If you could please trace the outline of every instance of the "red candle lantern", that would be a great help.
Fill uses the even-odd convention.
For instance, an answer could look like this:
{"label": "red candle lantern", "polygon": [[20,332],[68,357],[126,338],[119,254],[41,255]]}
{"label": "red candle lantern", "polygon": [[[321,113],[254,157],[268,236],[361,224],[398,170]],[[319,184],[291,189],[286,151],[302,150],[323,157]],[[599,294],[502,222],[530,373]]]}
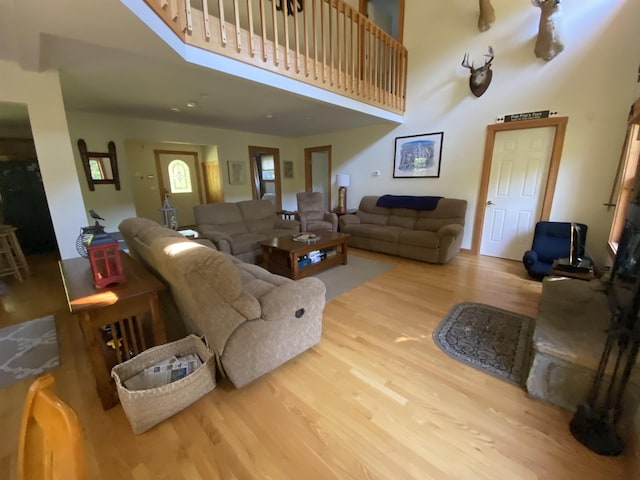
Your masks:
{"label": "red candle lantern", "polygon": [[89,260],[90,260],[94,283],[97,288],[103,288],[109,285],[119,283],[125,281],[125,277],[120,254],[120,250],[118,242],[109,235],[105,233],[99,233],[93,235],[87,240],[86,245]]}

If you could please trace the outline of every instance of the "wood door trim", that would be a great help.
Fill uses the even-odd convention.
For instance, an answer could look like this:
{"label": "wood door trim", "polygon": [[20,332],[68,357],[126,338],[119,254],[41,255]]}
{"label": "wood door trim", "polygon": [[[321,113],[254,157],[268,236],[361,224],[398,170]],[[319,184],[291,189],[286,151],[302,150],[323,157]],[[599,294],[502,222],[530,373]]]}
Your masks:
{"label": "wood door trim", "polygon": [[198,152],[191,151],[169,150],[161,150],[153,149],[154,153],[156,168],[156,173],[157,174],[161,205],[164,201],[164,195],[165,189],[162,172],[162,167],[160,163],[160,155],[166,154],[171,155],[189,155],[194,157],[195,166],[194,169],[196,173],[196,185],[200,204],[203,204],[203,195],[201,185],[202,181],[201,180],[199,164],[200,164]]}
{"label": "wood door trim", "polygon": [[488,125],[484,153],[483,167],[472,235],[471,254],[479,255],[486,209],[486,202],[488,194],[489,180],[491,171],[495,137],[497,132],[504,131],[548,127],[555,127],[554,143],[552,148],[544,192],[540,217],[536,220],[548,220],[550,215],[564,142],[568,117],[555,117],[544,119],[528,120]]}
{"label": "wood door trim", "polygon": [[328,162],[327,160],[328,176],[329,182],[327,190],[327,202],[330,207],[331,205],[331,193],[332,161],[332,145],[327,145],[323,146],[304,148],[305,162],[305,191],[308,192],[312,191],[312,153],[317,152],[327,152]]}

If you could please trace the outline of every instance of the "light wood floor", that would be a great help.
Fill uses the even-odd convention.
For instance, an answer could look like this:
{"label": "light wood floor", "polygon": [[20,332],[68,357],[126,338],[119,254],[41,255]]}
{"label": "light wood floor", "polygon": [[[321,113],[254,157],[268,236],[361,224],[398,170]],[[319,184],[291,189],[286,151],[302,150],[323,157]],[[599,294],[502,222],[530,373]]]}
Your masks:
{"label": "light wood floor", "polygon": [[[9,293],[1,295],[0,327],[55,312],[61,353],[61,366],[53,370],[59,395],[76,410],[84,428],[90,478],[98,480],[129,479],[272,479],[368,479],[390,480],[409,479],[531,479],[572,480],[625,479],[625,457],[598,457],[573,439],[568,428],[571,413],[526,397],[524,390],[459,363],[441,352],[431,339],[432,330],[456,301],[477,301],[535,316],[541,284],[527,279],[521,263],[461,254],[447,266],[436,266],[355,250],[351,253],[394,262],[396,267],[329,302],[325,309],[323,339],[319,345],[238,391],[223,380],[211,394],[139,437],[132,433],[120,406],[102,411],[76,319],[68,313],[55,259],[31,258],[34,275],[23,284],[9,282]],[[0,389],[0,479],[15,479],[16,448],[20,413],[31,378]]]}

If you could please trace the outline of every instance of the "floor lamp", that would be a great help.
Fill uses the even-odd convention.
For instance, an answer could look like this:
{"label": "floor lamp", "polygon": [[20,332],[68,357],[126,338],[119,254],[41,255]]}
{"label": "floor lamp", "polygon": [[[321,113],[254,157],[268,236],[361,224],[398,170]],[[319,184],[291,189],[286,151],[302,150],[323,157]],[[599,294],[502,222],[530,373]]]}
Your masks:
{"label": "floor lamp", "polygon": [[336,180],[335,182],[338,187],[338,204],[336,209],[336,213],[341,214],[346,214],[346,205],[347,191],[346,187],[350,186],[350,176],[346,174],[336,174]]}

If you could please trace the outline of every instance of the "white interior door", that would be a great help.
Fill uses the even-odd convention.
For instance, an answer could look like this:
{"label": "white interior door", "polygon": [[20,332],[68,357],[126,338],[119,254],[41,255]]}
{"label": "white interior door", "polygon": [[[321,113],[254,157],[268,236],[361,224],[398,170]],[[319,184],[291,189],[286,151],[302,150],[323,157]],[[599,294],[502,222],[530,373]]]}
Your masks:
{"label": "white interior door", "polygon": [[197,152],[161,151],[155,151],[157,172],[160,185],[160,191],[164,197],[164,192],[168,193],[170,202],[176,209],[177,223],[181,226],[196,224],[192,208],[202,202],[202,194],[200,189],[199,172],[199,161]]}
{"label": "white interior door", "polygon": [[534,128],[498,131],[495,136],[485,215],[483,226],[480,254],[515,260],[521,260],[524,252],[530,248],[535,224],[540,216],[550,160],[554,142],[556,127]]}

